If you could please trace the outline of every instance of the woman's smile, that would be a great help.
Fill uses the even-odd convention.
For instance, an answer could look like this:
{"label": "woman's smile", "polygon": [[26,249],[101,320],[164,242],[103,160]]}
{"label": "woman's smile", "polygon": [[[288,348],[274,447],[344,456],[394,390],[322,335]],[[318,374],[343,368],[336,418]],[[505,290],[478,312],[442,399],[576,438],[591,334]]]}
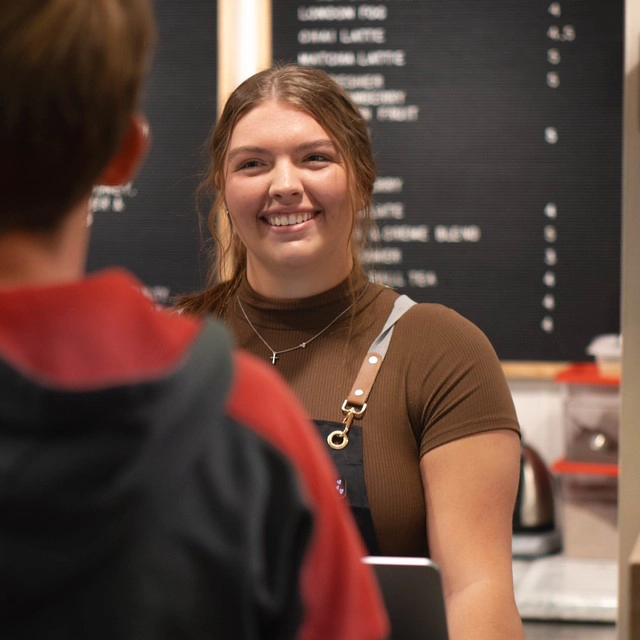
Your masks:
{"label": "woman's smile", "polygon": [[264,215],[260,218],[265,221],[268,225],[278,227],[288,227],[301,224],[313,218],[317,215],[317,212],[314,211],[310,212],[285,212],[274,214]]}

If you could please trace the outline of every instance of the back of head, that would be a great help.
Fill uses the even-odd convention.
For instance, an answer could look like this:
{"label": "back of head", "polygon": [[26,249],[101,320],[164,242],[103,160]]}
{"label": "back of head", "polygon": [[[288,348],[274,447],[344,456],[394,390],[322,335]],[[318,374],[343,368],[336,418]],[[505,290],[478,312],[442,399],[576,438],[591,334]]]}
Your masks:
{"label": "back of head", "polygon": [[39,232],[55,229],[68,209],[89,193],[126,131],[138,100],[155,34],[150,0],[0,0],[0,232],[19,229]]}

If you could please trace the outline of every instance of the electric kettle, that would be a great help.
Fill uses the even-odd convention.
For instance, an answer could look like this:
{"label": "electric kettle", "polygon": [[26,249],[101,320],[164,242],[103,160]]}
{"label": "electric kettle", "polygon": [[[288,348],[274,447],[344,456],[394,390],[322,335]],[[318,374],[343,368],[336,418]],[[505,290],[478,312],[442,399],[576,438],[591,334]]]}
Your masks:
{"label": "electric kettle", "polygon": [[555,530],[555,506],[553,478],[545,463],[538,453],[530,445],[523,443],[521,447],[521,459],[520,478],[515,508],[513,515],[513,533],[540,533]]}

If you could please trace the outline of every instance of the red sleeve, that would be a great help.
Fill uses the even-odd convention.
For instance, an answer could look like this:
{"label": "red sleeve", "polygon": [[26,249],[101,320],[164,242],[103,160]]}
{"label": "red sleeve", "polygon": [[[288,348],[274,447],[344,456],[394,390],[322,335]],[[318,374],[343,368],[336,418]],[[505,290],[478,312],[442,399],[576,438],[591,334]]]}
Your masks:
{"label": "red sleeve", "polygon": [[235,357],[235,380],[228,407],[229,412],[286,455],[298,472],[314,513],[314,532],[301,574],[302,596],[305,608],[305,616],[299,638],[306,640],[373,640],[389,637],[388,623],[377,584],[369,567],[361,562],[365,549],[346,505],[338,496],[335,487],[336,472],[316,433],[293,394],[279,377],[263,363],[244,353],[237,353]]}

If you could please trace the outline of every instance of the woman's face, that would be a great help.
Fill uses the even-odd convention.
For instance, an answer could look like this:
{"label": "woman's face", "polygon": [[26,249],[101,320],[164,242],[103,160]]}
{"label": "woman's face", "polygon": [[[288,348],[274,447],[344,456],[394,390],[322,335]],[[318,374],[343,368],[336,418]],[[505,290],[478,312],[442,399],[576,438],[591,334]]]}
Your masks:
{"label": "woman's face", "polygon": [[247,272],[250,284],[260,293],[280,297],[296,297],[321,292],[336,285],[348,276],[353,265],[350,238],[354,214],[350,201],[346,168],[342,157],[321,125],[308,114],[288,104],[276,101],[269,101],[259,105],[239,120],[231,136],[225,170],[225,199],[235,231],[247,249]]}

